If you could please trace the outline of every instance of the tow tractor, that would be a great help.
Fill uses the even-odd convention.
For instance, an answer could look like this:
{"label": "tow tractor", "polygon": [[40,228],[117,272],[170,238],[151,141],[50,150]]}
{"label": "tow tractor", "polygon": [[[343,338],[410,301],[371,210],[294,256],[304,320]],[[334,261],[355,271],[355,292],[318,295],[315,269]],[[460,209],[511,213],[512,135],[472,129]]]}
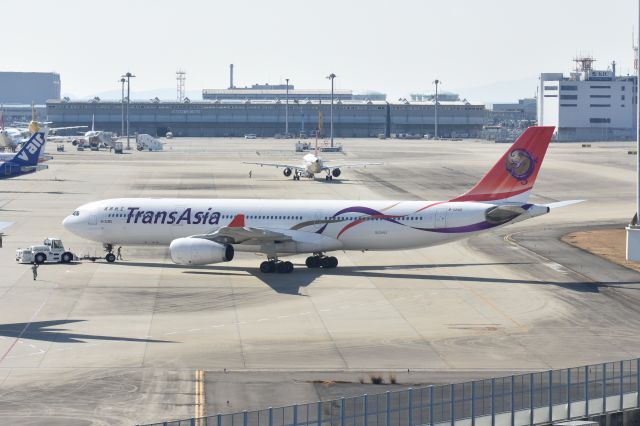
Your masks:
{"label": "tow tractor", "polygon": [[53,237],[49,237],[43,241],[43,245],[34,245],[24,249],[20,249],[16,250],[16,261],[20,263],[35,263],[39,264],[46,263],[69,263],[77,258],[72,252],[65,250],[64,246],[61,240]]}

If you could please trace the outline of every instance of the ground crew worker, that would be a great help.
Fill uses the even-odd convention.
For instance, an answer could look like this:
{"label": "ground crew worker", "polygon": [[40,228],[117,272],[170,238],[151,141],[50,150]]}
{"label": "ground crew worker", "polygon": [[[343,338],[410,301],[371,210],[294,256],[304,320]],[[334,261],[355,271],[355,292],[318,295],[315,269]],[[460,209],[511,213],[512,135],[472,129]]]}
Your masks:
{"label": "ground crew worker", "polygon": [[117,250],[117,255],[116,260],[123,260],[123,258],[121,254],[121,250],[122,248],[120,245]]}
{"label": "ground crew worker", "polygon": [[33,275],[33,280],[36,280],[38,275],[38,273],[37,271],[39,266],[38,264],[34,262],[34,263],[31,269],[32,269]]}
{"label": "ground crew worker", "polygon": [[249,173],[249,177],[251,180],[252,176],[252,170],[250,170]]}

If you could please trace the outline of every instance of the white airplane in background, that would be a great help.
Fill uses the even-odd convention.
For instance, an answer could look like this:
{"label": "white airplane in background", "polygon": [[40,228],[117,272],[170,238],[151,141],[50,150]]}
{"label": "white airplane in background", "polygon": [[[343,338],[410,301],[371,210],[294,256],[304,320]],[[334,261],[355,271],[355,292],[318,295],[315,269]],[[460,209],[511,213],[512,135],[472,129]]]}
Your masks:
{"label": "white airplane in background", "polygon": [[[95,115],[92,116],[91,130],[90,130],[79,136],[54,136],[47,138],[50,140],[56,142],[71,142],[75,146],[79,144],[81,145],[98,146],[101,144],[109,145],[113,142],[111,137],[106,132],[98,130],[95,130]],[[89,126],[77,126],[71,128],[86,128]]]}
{"label": "white airplane in background", "polygon": [[383,164],[370,162],[362,163],[338,164],[329,164],[318,156],[317,140],[316,142],[315,152],[306,154],[302,159],[302,163],[298,165],[285,164],[279,163],[243,162],[245,164],[253,164],[261,166],[267,166],[279,168],[283,168],[283,173],[285,177],[293,176],[293,180],[300,180],[300,177],[303,176],[312,179],[319,173],[326,172],[325,180],[333,180],[341,175],[341,168],[359,168],[371,165],[379,165]]}
{"label": "white airplane in background", "polygon": [[48,125],[53,123],[49,122],[38,122],[35,118],[35,107],[32,103],[32,120],[28,123],[15,123],[19,125],[24,125],[27,127],[5,127],[4,119],[4,115],[2,111],[0,111],[0,148],[4,149],[8,149],[14,152],[22,144],[28,142],[31,136],[43,129],[46,138],[49,132],[54,132],[60,130],[67,130],[85,128],[88,126],[81,126],[59,127],[49,128]]}
{"label": "white airplane in background", "polygon": [[83,205],[63,220],[63,227],[84,238],[102,243],[107,251],[106,261],[115,262],[115,256],[111,251],[114,245],[168,245],[173,262],[186,265],[201,265],[232,261],[235,251],[262,253],[268,258],[259,267],[263,273],[277,272],[288,273],[293,270],[293,263],[279,260],[279,256],[306,253],[313,254],[305,260],[308,268],[335,268],[338,263],[337,258],[324,253],[342,250],[401,250],[433,246],[465,238],[487,230],[546,214],[553,208],[569,205],[581,201],[577,200],[538,205],[527,202],[553,133],[554,127],[529,127],[479,182],[466,193],[447,201],[384,201],[226,199],[176,199],[126,198],[101,200]]}

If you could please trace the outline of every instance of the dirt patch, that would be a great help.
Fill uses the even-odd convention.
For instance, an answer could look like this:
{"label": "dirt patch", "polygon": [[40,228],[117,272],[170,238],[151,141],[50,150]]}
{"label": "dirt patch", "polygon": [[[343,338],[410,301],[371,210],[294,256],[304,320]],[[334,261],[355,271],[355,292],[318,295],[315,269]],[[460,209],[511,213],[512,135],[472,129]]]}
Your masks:
{"label": "dirt patch", "polygon": [[626,260],[626,231],[624,228],[602,229],[587,231],[576,232],[565,235],[561,238],[562,241],[603,258],[607,260],[630,269],[640,272],[640,264]]}

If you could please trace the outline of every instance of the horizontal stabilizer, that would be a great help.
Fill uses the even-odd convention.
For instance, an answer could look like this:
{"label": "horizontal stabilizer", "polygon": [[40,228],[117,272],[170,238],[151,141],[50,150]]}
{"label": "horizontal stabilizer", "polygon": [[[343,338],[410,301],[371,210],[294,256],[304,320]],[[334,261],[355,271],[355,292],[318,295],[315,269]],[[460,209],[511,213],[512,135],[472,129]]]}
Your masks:
{"label": "horizontal stabilizer", "polygon": [[546,204],[544,205],[547,207],[551,209],[560,208],[579,203],[586,201],[587,200],[565,200],[567,201],[562,201]]}

